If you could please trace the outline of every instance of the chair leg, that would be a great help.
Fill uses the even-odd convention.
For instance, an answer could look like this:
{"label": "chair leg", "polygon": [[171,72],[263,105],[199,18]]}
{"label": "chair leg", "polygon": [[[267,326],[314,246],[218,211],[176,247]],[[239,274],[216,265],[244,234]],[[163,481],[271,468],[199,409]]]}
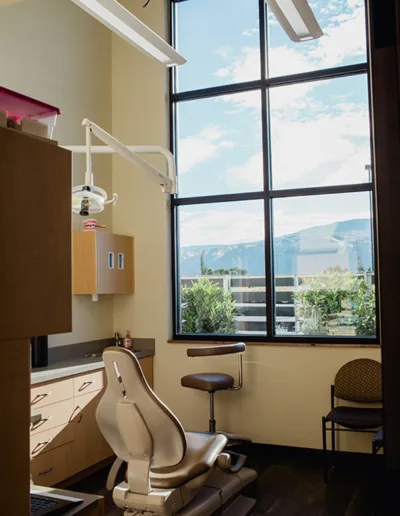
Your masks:
{"label": "chair leg", "polygon": [[324,478],[325,486],[329,485],[328,484],[328,459],[327,452],[326,431],[326,419],[324,416],[322,419],[322,430],[323,450],[324,470]]}
{"label": "chair leg", "polygon": [[336,447],[336,439],[335,424],[333,421],[331,424],[331,438],[332,462],[332,467],[335,467]]}
{"label": "chair leg", "polygon": [[214,415],[214,392],[210,392],[210,414],[209,427],[209,431],[212,435],[213,434],[216,432],[216,423]]}

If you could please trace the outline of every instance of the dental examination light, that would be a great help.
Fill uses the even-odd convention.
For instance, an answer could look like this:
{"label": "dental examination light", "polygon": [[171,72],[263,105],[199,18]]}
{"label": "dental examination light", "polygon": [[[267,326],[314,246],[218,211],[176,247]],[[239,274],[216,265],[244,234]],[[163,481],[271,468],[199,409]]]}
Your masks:
{"label": "dental examination light", "polygon": [[[86,145],[82,146],[64,146],[64,148],[74,153],[82,153],[86,154],[86,162],[85,185],[74,186],[72,190],[72,211],[82,216],[89,216],[102,212],[107,205],[116,203],[118,197],[115,193],[109,200],[107,194],[102,188],[94,185],[94,177],[92,169],[92,153],[103,154],[119,154],[136,167],[146,173],[161,186],[163,193],[172,194],[176,193],[176,170],[174,158],[171,152],[160,146],[125,146],[104,130],[88,119],[84,119],[82,125],[86,131]],[[167,174],[165,174],[143,158],[138,154],[154,154],[161,155],[165,158],[167,165]],[[91,146],[91,140],[92,133],[106,145],[104,146]]]}

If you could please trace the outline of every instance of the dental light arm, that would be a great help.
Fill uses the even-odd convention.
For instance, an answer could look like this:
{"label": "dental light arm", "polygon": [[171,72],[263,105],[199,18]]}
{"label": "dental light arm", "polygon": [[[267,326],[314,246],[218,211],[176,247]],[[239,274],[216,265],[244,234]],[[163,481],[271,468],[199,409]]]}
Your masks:
{"label": "dental light arm", "polygon": [[[84,119],[82,125],[86,131],[86,146],[65,146],[64,148],[74,153],[86,153],[86,164],[85,185],[81,185],[73,188],[73,211],[83,216],[87,216],[103,211],[105,205],[112,203],[116,204],[117,197],[114,193],[112,200],[107,200],[107,195],[105,191],[94,185],[92,166],[92,153],[105,154],[119,154],[136,167],[146,173],[161,186],[164,193],[171,194],[176,193],[176,170],[174,157],[171,152],[164,148],[159,146],[132,146],[128,147],[124,145],[100,127],[88,119]],[[165,158],[167,165],[167,175],[159,170],[153,165],[138,155],[140,154],[156,154],[161,155]],[[93,134],[107,146],[91,146],[91,135]]]}

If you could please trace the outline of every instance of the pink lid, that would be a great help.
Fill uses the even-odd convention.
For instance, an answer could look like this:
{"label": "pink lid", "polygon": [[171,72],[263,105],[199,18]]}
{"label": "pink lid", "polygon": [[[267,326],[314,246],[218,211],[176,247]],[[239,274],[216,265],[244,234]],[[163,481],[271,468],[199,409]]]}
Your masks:
{"label": "pink lid", "polygon": [[16,92],[12,91],[0,86],[0,110],[8,112],[8,116],[18,119],[27,118],[39,119],[61,114],[59,108],[47,104]]}

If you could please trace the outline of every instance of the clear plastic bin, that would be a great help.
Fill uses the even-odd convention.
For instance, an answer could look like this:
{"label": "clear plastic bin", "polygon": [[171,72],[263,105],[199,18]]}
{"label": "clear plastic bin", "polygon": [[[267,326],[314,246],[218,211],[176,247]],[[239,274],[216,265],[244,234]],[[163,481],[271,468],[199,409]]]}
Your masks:
{"label": "clear plastic bin", "polygon": [[[0,86],[0,111],[6,112],[9,119],[12,119],[20,124],[23,119],[28,119],[35,120],[48,126],[47,137],[51,139],[53,138],[54,129],[56,125],[57,117],[60,113],[59,108],[50,105]],[[25,125],[29,128],[29,123]]]}

